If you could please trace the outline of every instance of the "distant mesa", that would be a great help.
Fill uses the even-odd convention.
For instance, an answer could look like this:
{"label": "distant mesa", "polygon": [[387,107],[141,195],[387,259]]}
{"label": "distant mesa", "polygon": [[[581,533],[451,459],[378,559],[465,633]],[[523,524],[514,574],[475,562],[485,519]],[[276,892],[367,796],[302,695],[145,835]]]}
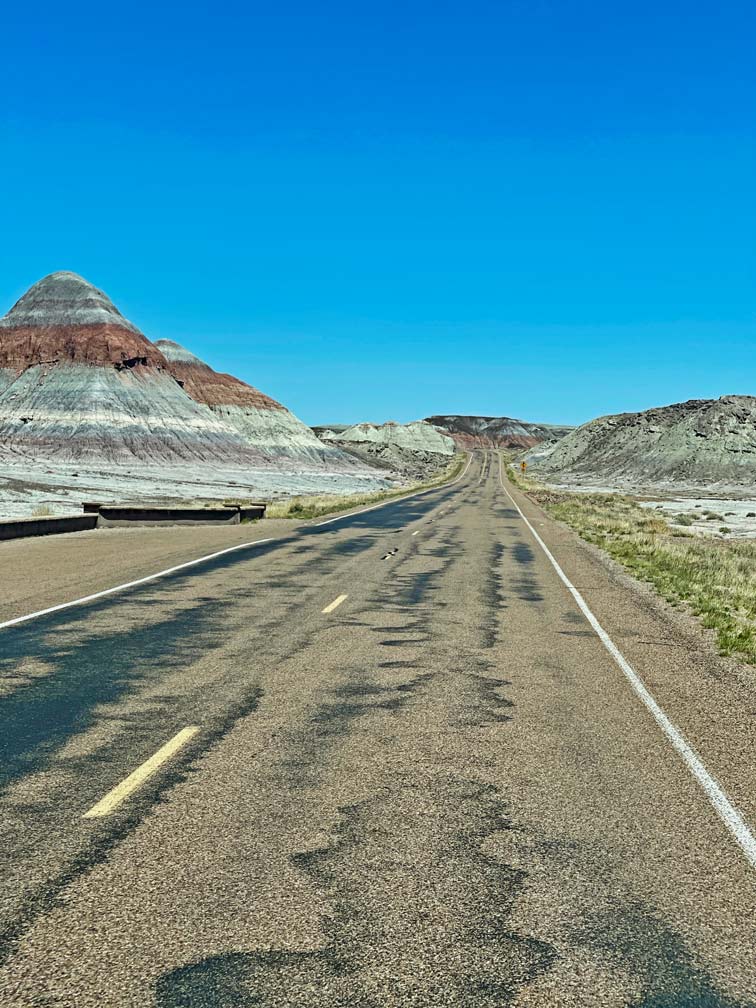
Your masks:
{"label": "distant mesa", "polygon": [[431,424],[451,436],[460,447],[465,449],[486,448],[527,449],[545,441],[552,441],[562,437],[575,428],[569,426],[532,423],[507,417],[452,415],[436,415],[425,418],[425,422]]}
{"label": "distant mesa", "polygon": [[546,449],[536,448],[530,455],[530,461],[537,473],[552,479],[627,486],[751,487],[756,481],[756,396],[727,395],[715,400],[693,400],[638,412],[604,416],[582,425]]}

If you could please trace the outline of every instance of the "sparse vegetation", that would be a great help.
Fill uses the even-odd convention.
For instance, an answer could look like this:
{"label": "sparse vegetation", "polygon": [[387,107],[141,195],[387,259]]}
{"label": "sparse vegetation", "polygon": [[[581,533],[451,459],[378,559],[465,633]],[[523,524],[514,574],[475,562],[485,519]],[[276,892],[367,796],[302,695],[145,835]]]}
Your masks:
{"label": "sparse vegetation", "polygon": [[467,457],[463,454],[457,454],[447,467],[431,480],[387,491],[378,491],[366,494],[346,495],[323,495],[301,496],[275,501],[268,504],[266,518],[308,519],[376,503],[426,489],[431,489],[456,477],[461,471]]}
{"label": "sparse vegetation", "polygon": [[722,521],[724,516],[719,513],[709,510],[705,510],[704,514],[707,521],[711,521],[718,520]]}
{"label": "sparse vegetation", "polygon": [[[662,597],[675,606],[685,607],[699,618],[703,626],[713,630],[721,654],[736,655],[756,664],[756,541],[730,540],[697,536],[673,528],[657,513],[643,508],[631,498],[617,494],[582,494],[551,490],[515,473],[509,468],[510,479],[538,503],[553,517],[566,523],[583,538],[601,548],[639,578],[652,584]],[[723,525],[719,530],[724,534],[730,531]]]}
{"label": "sparse vegetation", "polygon": [[53,516],[53,512],[52,508],[48,505],[38,505],[32,512],[32,517],[38,518],[43,517],[49,517]]}

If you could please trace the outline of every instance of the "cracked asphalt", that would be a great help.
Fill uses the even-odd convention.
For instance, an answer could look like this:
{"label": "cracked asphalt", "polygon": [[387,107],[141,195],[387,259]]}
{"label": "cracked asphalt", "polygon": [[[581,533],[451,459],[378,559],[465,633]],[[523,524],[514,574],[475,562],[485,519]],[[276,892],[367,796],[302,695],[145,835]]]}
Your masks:
{"label": "cracked asphalt", "polygon": [[[249,528],[131,530],[0,544],[4,586],[0,617],[10,619],[242,541],[273,535],[275,540],[98,600],[0,630],[0,954],[0,1006],[394,1008],[529,1006],[635,1006],[639,1008],[735,1008],[756,1005],[756,871],[595,634],[500,485],[497,456],[478,452],[457,484],[325,525],[265,523]],[[703,636],[511,488],[513,496],[628,661],[752,827],[756,820],[755,672],[718,659]],[[87,810],[187,725],[200,731],[108,816],[84,819]]]}

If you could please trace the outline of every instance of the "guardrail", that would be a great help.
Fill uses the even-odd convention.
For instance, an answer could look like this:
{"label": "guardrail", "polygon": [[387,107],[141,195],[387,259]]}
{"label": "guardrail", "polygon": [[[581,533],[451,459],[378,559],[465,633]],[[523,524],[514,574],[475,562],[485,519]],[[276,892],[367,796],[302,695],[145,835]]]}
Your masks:
{"label": "guardrail", "polygon": [[86,502],[82,505],[86,513],[96,514],[98,527],[106,527],[120,525],[234,524],[265,517],[266,503],[255,503],[246,505],[232,504],[225,504],[221,507],[182,507],[177,505],[166,507],[157,506],[125,505]]}

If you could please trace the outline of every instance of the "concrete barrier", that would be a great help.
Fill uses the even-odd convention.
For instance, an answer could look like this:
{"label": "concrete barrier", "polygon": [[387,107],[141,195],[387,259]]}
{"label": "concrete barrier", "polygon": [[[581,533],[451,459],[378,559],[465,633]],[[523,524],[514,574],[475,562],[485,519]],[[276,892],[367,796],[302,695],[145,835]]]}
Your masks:
{"label": "concrete barrier", "polygon": [[240,507],[240,517],[241,521],[248,521],[261,519],[265,517],[265,514],[267,505],[264,503],[254,503],[256,504],[245,505]]}
{"label": "concrete barrier", "polygon": [[223,524],[238,524],[242,521],[256,520],[264,517],[267,504],[257,503],[245,505],[233,504],[226,504],[221,507],[184,507],[177,505],[168,507],[106,504],[86,502],[82,506],[86,512],[97,514],[97,527],[190,525]]}
{"label": "concrete barrier", "polygon": [[150,526],[212,524],[239,524],[241,519],[239,507],[209,508],[199,508],[105,505],[100,505],[97,515],[97,527],[137,526],[146,525]]}
{"label": "concrete barrier", "polygon": [[256,520],[265,517],[266,503],[257,503],[243,506],[235,504],[216,508],[207,507],[201,508],[113,505],[86,502],[82,505],[84,514],[50,517],[38,517],[0,520],[0,541],[24,537],[66,533],[101,528],[127,526],[211,525],[237,525],[244,521]]}
{"label": "concrete barrier", "polygon": [[65,533],[95,529],[98,519],[96,514],[84,514],[56,517],[47,517],[0,520],[0,540],[6,540],[24,537]]}

